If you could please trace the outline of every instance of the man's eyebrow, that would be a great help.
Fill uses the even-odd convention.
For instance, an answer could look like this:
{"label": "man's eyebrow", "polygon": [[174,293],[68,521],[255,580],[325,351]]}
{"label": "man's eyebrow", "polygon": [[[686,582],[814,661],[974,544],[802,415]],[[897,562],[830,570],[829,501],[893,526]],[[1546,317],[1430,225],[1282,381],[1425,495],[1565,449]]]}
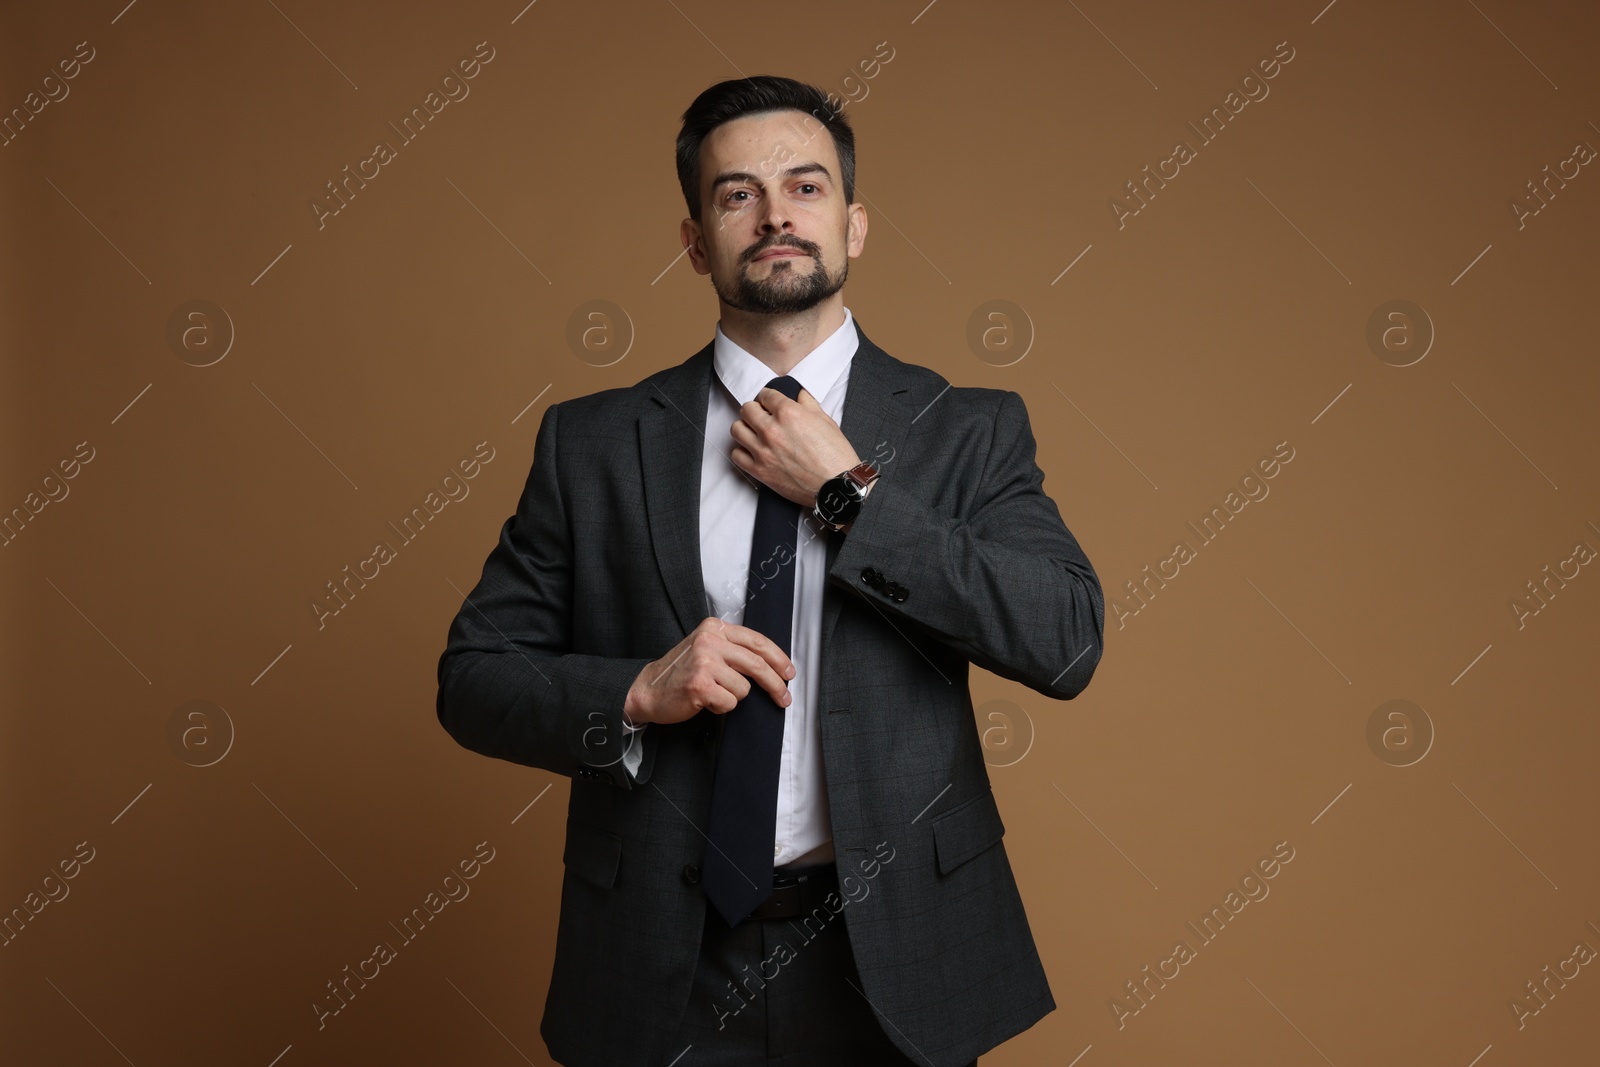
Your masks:
{"label": "man's eyebrow", "polygon": [[[791,166],[782,172],[782,177],[791,178],[807,174],[819,174],[831,179],[831,174],[825,166],[815,161]],[[740,182],[760,184],[761,179],[753,173],[742,171],[723,172],[713,181],[712,191],[726,184]]]}

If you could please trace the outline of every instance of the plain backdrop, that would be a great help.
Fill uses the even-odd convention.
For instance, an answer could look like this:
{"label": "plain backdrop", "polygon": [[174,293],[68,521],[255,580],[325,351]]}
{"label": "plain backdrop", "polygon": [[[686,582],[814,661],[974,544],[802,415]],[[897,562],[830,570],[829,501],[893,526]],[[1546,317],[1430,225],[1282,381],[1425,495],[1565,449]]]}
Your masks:
{"label": "plain backdrop", "polygon": [[[4,306],[0,591],[4,604],[0,914],[21,908],[0,945],[0,1058],[11,1064],[549,1063],[538,1030],[556,933],[567,779],[461,750],[436,723],[434,672],[447,627],[522,490],[543,408],[681,363],[713,336],[715,296],[681,255],[672,143],[684,107],[713,81],[762,72],[801,77],[837,94],[856,129],[869,239],[844,292],[874,342],[961,385],[1017,390],[1027,402],[1048,490],[1102,578],[1109,603],[1104,659],[1089,690],[1065,704],[975,670],[972,683],[1012,860],[1059,1008],[984,1064],[1581,1064],[1593,1058],[1600,982],[1583,963],[1600,943],[1594,652],[1600,597],[1594,322],[1600,16],[1584,3],[973,3],[956,0],[727,7],[698,1],[417,4],[111,3],[13,6],[0,15]],[[396,953],[336,1016],[315,1009],[383,941]],[[342,604],[327,589],[385,540],[396,555]],[[1269,880],[1245,879],[1274,848],[1293,855]],[[1209,943],[1191,930],[1217,906],[1231,918]],[[400,921],[431,901],[440,909],[411,941]],[[393,155],[334,199],[383,140]],[[408,542],[391,528],[421,506],[430,521]],[[422,131],[406,141],[395,128],[429,101]],[[470,479],[446,479],[476,452],[493,455]]]}

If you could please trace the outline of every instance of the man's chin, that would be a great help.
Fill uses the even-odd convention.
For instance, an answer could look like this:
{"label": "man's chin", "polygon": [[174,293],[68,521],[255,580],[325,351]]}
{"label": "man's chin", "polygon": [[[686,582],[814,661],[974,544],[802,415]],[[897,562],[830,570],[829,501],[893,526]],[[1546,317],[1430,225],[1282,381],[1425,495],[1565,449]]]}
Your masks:
{"label": "man's chin", "polygon": [[811,271],[803,273],[793,268],[783,267],[770,270],[764,278],[752,279],[747,271],[742,271],[732,293],[725,293],[721,285],[715,286],[723,302],[730,307],[747,313],[773,315],[793,314],[809,311],[838,292],[843,287],[843,278],[836,286],[825,280],[819,285],[819,278],[827,279],[817,265]]}
{"label": "man's chin", "polygon": [[811,310],[823,301],[826,297],[808,298],[793,300],[781,300],[776,302],[764,301],[751,302],[742,300],[737,303],[724,301],[737,310],[756,315],[783,315],[796,314]]}

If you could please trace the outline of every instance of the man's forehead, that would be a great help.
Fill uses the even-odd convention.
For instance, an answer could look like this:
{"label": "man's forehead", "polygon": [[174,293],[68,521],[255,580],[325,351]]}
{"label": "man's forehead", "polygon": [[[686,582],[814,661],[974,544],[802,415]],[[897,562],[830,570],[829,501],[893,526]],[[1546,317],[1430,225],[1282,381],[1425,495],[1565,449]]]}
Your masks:
{"label": "man's forehead", "polygon": [[751,169],[768,160],[775,153],[785,151],[796,160],[808,159],[831,166],[837,161],[836,152],[824,125],[805,113],[794,109],[744,116],[722,124],[710,133],[704,143],[705,161],[720,169],[736,167]]}

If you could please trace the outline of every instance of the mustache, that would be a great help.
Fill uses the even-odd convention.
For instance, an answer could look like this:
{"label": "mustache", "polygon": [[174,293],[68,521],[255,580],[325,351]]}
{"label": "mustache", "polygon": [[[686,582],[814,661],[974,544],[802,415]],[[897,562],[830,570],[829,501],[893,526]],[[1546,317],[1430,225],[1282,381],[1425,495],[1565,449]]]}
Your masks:
{"label": "mustache", "polygon": [[742,262],[746,263],[753,262],[756,257],[776,247],[791,247],[809,255],[814,259],[820,259],[820,248],[815,243],[796,237],[785,237],[759,243],[746,250],[742,257]]}

